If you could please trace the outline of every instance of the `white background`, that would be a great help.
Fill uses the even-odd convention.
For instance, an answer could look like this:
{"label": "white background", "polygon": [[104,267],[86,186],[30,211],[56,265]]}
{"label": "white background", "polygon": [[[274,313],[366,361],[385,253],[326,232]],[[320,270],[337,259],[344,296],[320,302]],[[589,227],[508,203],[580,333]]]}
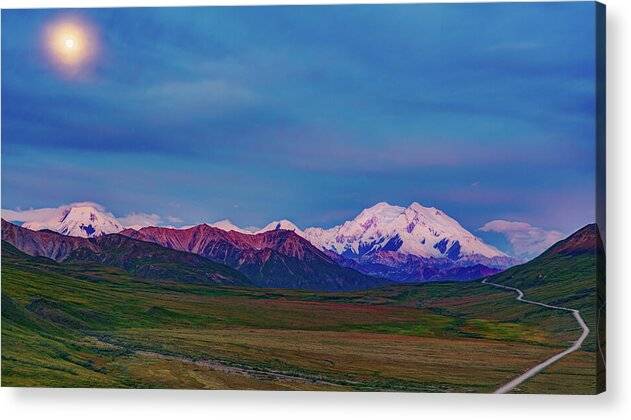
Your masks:
{"label": "white background", "polygon": [[[480,418],[540,419],[545,418],[601,419],[606,418],[631,418],[631,389],[629,356],[631,347],[626,322],[631,319],[631,305],[627,301],[631,294],[627,255],[631,250],[624,238],[631,238],[630,222],[631,214],[629,194],[631,175],[630,89],[631,65],[631,0],[608,0],[607,5],[607,197],[608,341],[608,392],[598,396],[558,396],[423,394],[210,391],[17,389],[6,388],[0,389],[0,410],[5,419],[32,418],[47,420],[77,418],[100,419],[127,418],[144,419],[223,418],[326,419],[340,418],[385,419],[429,418],[442,420]],[[0,0],[0,8],[53,7],[244,4],[286,4],[341,3],[337,1],[272,0],[267,2],[254,0],[20,0]],[[380,3],[389,1],[351,1],[344,3]]]}

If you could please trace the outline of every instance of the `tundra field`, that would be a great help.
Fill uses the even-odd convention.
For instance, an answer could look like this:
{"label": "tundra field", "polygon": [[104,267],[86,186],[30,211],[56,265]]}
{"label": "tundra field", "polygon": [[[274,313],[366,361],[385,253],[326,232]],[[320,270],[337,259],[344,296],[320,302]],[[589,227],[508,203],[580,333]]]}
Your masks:
{"label": "tundra field", "polygon": [[[542,361],[565,348],[581,334],[571,314],[517,302],[512,293],[475,282],[393,286],[359,292],[321,292],[147,282],[118,269],[95,264],[59,264],[46,258],[30,257],[4,242],[2,248],[2,386],[19,386],[316,390],[459,392],[490,392]],[[594,296],[596,268],[592,256],[571,257],[573,269],[564,273],[561,257],[543,258],[535,265],[518,266],[492,278],[496,281],[509,281],[541,300],[553,299],[549,292],[565,291],[564,303],[578,305],[592,331],[596,331],[596,309],[590,306]],[[581,349],[518,387],[514,392],[541,393],[594,393],[597,385],[595,372],[597,361],[595,334],[590,335]],[[540,281],[529,287],[527,279],[540,274],[541,270],[560,276],[554,287]]]}

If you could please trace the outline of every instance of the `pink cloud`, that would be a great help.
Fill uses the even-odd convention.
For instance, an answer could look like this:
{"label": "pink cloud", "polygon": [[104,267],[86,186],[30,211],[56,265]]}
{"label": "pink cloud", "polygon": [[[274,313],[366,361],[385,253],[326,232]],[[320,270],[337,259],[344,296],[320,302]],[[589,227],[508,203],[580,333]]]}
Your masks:
{"label": "pink cloud", "polygon": [[493,220],[478,229],[484,232],[496,232],[504,235],[512,246],[515,256],[529,258],[536,257],[552,245],[565,237],[564,233],[554,230],[546,230],[542,228],[530,225],[529,223],[517,221],[497,220]]}

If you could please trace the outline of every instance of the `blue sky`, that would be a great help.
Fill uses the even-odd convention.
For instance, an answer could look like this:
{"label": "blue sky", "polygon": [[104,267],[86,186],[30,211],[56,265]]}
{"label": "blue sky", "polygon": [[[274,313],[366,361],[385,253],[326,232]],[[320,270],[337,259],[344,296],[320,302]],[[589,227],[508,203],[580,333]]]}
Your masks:
{"label": "blue sky", "polygon": [[[2,10],[2,209],[52,207],[75,201],[96,201],[118,216],[140,211],[179,219],[183,225],[228,218],[241,225],[262,225],[274,219],[287,218],[302,226],[333,226],[381,200],[404,206],[412,202],[439,207],[473,231],[499,244],[497,236],[476,230],[493,219],[525,222],[542,229],[569,233],[594,220],[594,99],[594,3],[376,5],[372,6],[40,10]],[[95,30],[99,48],[95,61],[76,78],[59,74],[42,51],[42,29],[50,22],[69,16],[79,19]]]}

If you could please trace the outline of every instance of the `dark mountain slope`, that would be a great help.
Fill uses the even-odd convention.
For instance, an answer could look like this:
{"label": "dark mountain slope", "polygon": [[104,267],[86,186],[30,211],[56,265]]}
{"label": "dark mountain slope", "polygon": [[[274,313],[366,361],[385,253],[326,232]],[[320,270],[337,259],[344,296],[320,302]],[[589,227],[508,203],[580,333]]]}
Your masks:
{"label": "dark mountain slope", "polygon": [[455,262],[445,258],[426,258],[408,254],[403,254],[392,251],[379,251],[357,259],[349,259],[331,252],[327,254],[341,265],[352,268],[365,274],[382,277],[397,282],[416,283],[434,281],[465,281],[472,280],[495,274],[502,270],[484,264],[468,262],[467,263]]}
{"label": "dark mountain slope", "polygon": [[589,224],[576,232],[567,238],[556,243],[542,254],[542,257],[556,255],[570,255],[595,254],[598,256],[604,257],[604,250],[598,229],[597,224]]}
{"label": "dark mountain slope", "polygon": [[32,231],[12,224],[2,219],[2,240],[11,244],[21,251],[32,256],[41,256],[52,259],[56,261],[62,261],[68,257],[73,250],[83,247],[88,248],[93,251],[97,251],[96,246],[91,242],[83,238],[62,235],[58,233],[47,230],[37,231]]}

